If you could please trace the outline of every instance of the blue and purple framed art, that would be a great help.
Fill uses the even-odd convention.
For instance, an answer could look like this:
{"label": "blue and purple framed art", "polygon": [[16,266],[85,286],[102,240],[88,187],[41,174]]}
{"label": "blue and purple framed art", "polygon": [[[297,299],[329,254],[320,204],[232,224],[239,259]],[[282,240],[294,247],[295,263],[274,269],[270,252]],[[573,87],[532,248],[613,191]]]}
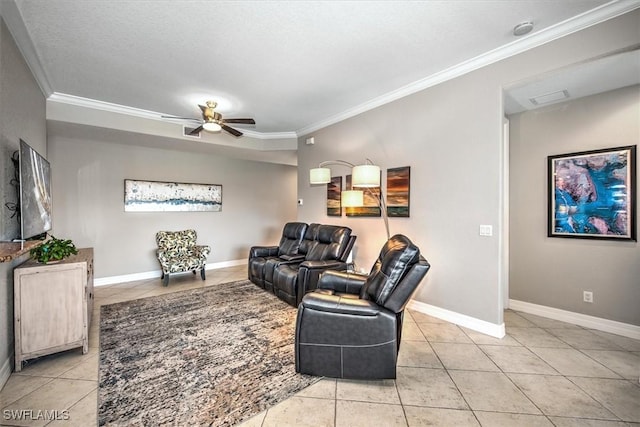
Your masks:
{"label": "blue and purple framed art", "polygon": [[636,187],[636,146],[626,146],[548,156],[548,237],[560,237],[619,240],[636,240]]}

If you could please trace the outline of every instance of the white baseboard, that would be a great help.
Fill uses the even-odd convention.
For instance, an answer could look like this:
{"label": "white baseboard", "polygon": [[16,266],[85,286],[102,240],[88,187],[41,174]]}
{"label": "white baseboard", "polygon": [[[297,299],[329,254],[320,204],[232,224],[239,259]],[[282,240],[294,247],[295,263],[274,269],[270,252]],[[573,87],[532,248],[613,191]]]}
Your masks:
{"label": "white baseboard", "polygon": [[434,317],[447,321],[484,334],[498,338],[501,338],[505,336],[505,327],[504,323],[500,324],[495,324],[481,320],[455,312],[444,309],[421,302],[413,300],[411,300],[408,305],[409,308]]}
{"label": "white baseboard", "polygon": [[11,364],[11,357],[9,357],[2,363],[2,367],[0,369],[0,389],[1,391],[8,380],[10,376],[12,371]]}
{"label": "white baseboard", "polygon": [[134,281],[156,278],[159,278],[161,275],[160,269],[156,271],[151,271],[147,272],[137,273],[115,276],[111,276],[99,278],[94,278],[94,286],[101,286]]}
{"label": "white baseboard", "polygon": [[509,304],[510,309],[540,316],[573,324],[593,329],[611,333],[635,339],[640,339],[640,326],[633,325],[620,322],[568,311],[546,306],[539,305],[522,301],[510,299]]}
{"label": "white baseboard", "polygon": [[[126,282],[150,279],[161,277],[161,270],[155,270],[146,272],[128,274],[124,275],[103,277],[94,279],[94,286],[101,286]],[[235,266],[242,265],[247,265],[248,259],[239,259],[237,260],[233,260],[206,264],[205,270],[211,270]]]}

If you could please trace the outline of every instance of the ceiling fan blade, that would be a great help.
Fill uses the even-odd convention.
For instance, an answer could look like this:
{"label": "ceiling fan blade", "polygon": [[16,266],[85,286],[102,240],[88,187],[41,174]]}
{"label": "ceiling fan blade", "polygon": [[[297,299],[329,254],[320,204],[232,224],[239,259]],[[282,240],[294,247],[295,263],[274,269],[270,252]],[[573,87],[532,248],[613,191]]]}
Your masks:
{"label": "ceiling fan blade", "polygon": [[221,124],[222,129],[235,136],[238,137],[243,135],[243,133],[235,129],[225,125],[226,124]]}
{"label": "ceiling fan blade", "polygon": [[222,120],[226,123],[248,124],[255,125],[255,120],[251,118],[231,118]]}
{"label": "ceiling fan blade", "polygon": [[203,129],[203,126],[201,125],[196,128],[190,131],[189,134],[190,135],[196,135],[200,133]]}

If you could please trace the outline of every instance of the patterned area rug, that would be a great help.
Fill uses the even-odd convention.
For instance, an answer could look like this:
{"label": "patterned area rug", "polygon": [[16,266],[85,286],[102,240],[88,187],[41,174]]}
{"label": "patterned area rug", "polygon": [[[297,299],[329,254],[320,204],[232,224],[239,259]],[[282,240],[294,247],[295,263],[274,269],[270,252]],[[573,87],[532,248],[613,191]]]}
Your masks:
{"label": "patterned area rug", "polygon": [[248,281],[238,281],[214,286],[114,304],[101,307],[98,420],[100,425],[154,426],[161,425],[191,426],[195,425],[230,426],[247,419],[315,382],[317,378],[295,373],[294,334],[297,310]]}

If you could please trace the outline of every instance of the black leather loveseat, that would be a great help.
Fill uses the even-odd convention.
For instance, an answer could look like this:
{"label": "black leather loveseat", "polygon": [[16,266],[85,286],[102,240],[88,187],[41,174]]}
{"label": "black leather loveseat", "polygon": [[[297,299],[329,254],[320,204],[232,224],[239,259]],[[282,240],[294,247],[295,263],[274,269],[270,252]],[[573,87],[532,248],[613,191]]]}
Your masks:
{"label": "black leather loveseat", "polygon": [[[348,227],[317,224],[289,223],[284,226],[283,236],[278,247],[255,246],[250,249],[249,260],[249,279],[257,285],[273,293],[283,300],[294,306],[298,305],[305,293],[315,289],[320,273],[328,269],[342,271],[347,269],[347,259],[353,247],[356,238]],[[305,226],[303,235],[298,242],[298,232]]]}

